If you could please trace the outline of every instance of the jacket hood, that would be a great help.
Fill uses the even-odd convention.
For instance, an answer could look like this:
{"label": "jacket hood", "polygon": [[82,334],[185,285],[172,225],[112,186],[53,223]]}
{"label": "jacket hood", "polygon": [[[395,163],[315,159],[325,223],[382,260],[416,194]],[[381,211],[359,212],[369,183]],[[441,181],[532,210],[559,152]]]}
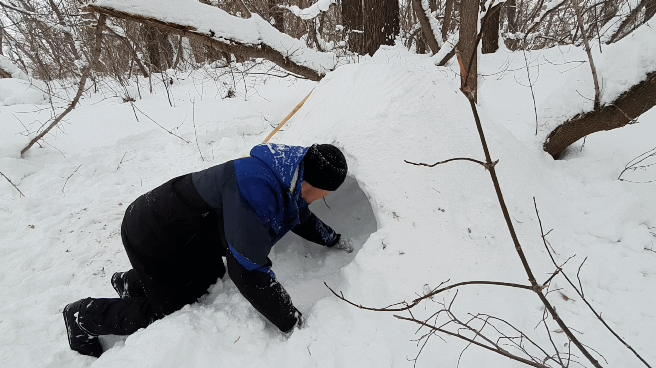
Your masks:
{"label": "jacket hood", "polygon": [[298,168],[302,160],[308,151],[307,147],[283,145],[270,143],[255,146],[250,152],[251,156],[259,159],[265,163],[271,170],[279,181],[285,188],[292,189],[298,179],[298,175],[303,173],[298,173]]}

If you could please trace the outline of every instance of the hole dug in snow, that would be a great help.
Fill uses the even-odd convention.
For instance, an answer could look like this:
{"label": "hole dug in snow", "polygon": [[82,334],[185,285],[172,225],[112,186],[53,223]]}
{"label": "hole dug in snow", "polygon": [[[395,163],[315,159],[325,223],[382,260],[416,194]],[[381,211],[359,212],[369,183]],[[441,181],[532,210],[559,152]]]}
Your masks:
{"label": "hole dug in snow", "polygon": [[341,269],[350,263],[370,235],[378,229],[371,204],[367,197],[354,178],[348,176],[338,190],[329,194],[324,200],[319,200],[310,205],[311,211],[345,238],[353,240],[354,252],[350,254],[340,250],[325,247],[309,242],[290,232],[274,247],[270,257],[273,263],[273,270],[281,283],[290,294],[295,305],[303,311],[309,309],[315,302],[324,297],[332,294],[323,284],[325,280],[329,285],[338,283]]}

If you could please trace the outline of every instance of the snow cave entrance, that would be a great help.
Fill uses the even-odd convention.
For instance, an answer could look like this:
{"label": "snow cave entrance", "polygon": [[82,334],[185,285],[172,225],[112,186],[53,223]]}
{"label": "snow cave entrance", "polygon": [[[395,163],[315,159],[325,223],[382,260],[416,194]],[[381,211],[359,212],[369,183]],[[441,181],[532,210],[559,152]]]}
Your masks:
{"label": "snow cave entrance", "polygon": [[341,269],[351,262],[369,236],[377,230],[377,224],[371,204],[367,196],[354,178],[348,176],[338,190],[326,196],[325,201],[319,199],[310,205],[310,210],[323,221],[345,237],[353,240],[354,250],[351,254],[339,250],[328,248],[309,242],[290,232],[274,246],[270,257],[273,263],[273,270],[277,277],[290,294],[295,304],[307,310],[317,301],[326,296],[332,295],[323,283],[333,286],[339,284]]}

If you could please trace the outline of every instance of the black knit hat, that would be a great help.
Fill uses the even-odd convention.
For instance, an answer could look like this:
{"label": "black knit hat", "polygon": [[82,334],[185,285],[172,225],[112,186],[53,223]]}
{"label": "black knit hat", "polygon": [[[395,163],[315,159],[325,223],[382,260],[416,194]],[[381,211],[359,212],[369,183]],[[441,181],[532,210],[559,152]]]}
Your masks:
{"label": "black knit hat", "polygon": [[304,167],[304,180],[314,187],[329,191],[334,191],[342,184],[346,177],[348,168],[346,160],[342,152],[336,147],[330,144],[315,144],[311,146],[303,159]]}

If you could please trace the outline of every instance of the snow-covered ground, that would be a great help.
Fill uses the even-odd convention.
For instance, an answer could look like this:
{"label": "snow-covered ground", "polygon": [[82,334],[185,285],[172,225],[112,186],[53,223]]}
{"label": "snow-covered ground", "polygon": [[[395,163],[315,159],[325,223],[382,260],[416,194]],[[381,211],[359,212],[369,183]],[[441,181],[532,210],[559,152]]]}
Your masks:
{"label": "snow-covered ground", "polygon": [[[456,157],[484,158],[469,104],[458,89],[457,67],[436,68],[431,58],[412,54],[399,47],[389,47],[361,64],[341,66],[318,83],[260,76],[232,82],[235,75],[213,76],[207,70],[175,74],[168,93],[160,82],[150,95],[145,81],[134,105],[123,101],[124,92],[105,87],[87,97],[43,143],[20,158],[19,150],[29,141],[25,130],[33,131],[50,117],[50,105],[15,104],[0,107],[0,170],[27,196],[23,198],[4,178],[0,178],[0,367],[411,367],[513,367],[522,365],[449,336],[432,336],[425,347],[417,340],[429,331],[387,313],[364,311],[333,297],[324,282],[357,304],[376,308],[413,299],[441,283],[483,280],[527,284],[527,278],[506,229],[488,172],[472,162],[458,161],[430,168],[408,165],[404,160],[430,163]],[[286,144],[334,143],[345,151],[351,172],[345,186],[312,207],[319,216],[356,242],[356,251],[349,255],[310,244],[291,234],[273,248],[273,269],[307,319],[307,325],[286,338],[251,307],[228,278],[218,281],[200,301],[126,338],[105,338],[106,352],[98,360],[69,351],[61,314],[64,305],[84,297],[112,297],[111,274],[130,268],[118,234],[123,211],[132,200],[170,178],[242,156],[261,140],[312,90],[309,100],[272,141]],[[656,362],[656,200],[654,183],[638,184],[616,179],[629,160],[656,146],[656,110],[642,115],[639,124],[591,136],[570,148],[564,160],[555,161],[541,149],[523,54],[503,51],[481,57],[479,106],[481,117],[506,201],[525,253],[539,282],[546,281],[555,269],[543,244],[533,202],[535,196],[544,230],[559,265],[570,259],[563,269],[576,280],[578,269],[586,299],[599,311],[610,326],[653,366]],[[468,321],[472,314],[486,314],[508,321],[549,352],[570,350],[557,326],[547,317],[553,343],[542,324],[543,306],[531,292],[501,287],[473,285],[443,293],[414,307],[413,316],[424,320],[449,304],[456,317]],[[638,367],[642,364],[603,327],[560,276],[551,281],[548,295],[560,314],[605,367]],[[581,49],[565,48],[527,52],[538,114],[561,108],[565,83],[589,71]],[[622,178],[637,181],[656,180],[656,167],[626,174]],[[236,90],[236,98],[224,98],[227,87]],[[540,138],[548,127],[539,114]],[[572,346],[575,361],[587,364]],[[483,331],[496,336],[489,325]]]}

